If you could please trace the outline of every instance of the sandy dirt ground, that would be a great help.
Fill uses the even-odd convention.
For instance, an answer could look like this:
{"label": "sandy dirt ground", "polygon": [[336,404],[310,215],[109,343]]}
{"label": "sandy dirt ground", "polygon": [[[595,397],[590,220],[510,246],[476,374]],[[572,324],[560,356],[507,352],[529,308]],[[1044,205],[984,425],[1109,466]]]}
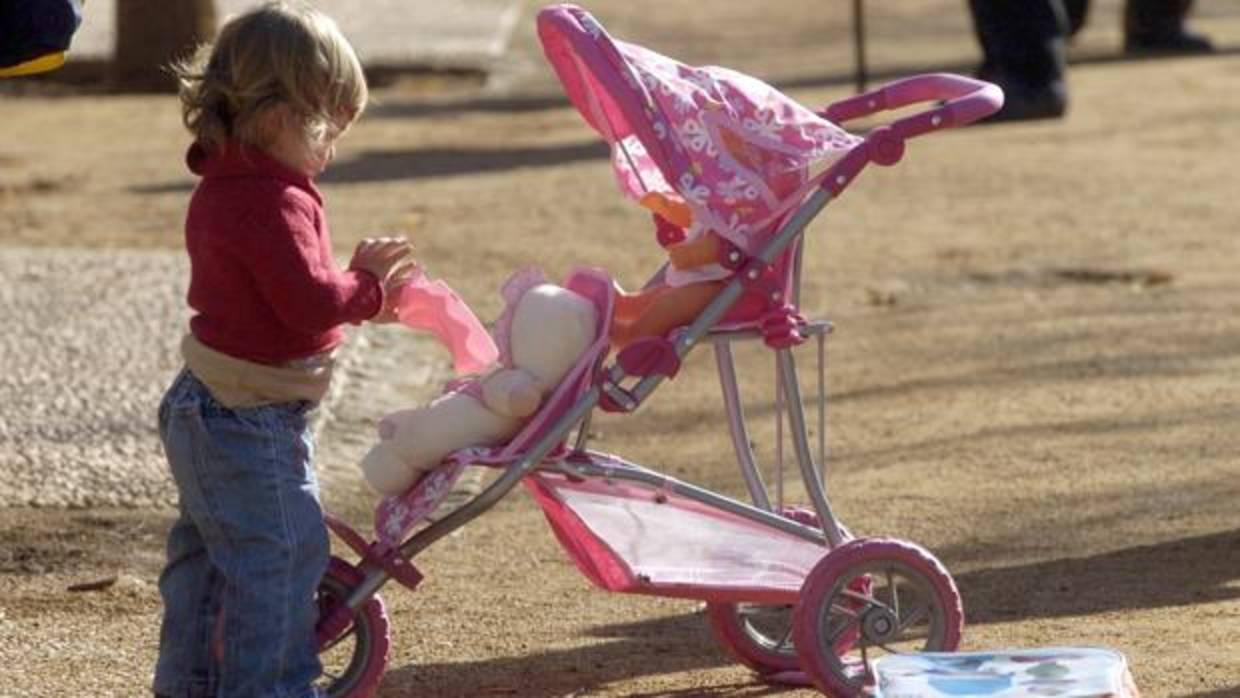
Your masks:
{"label": "sandy dirt ground", "polygon": [[[1225,49],[1206,59],[1119,61],[1115,2],[1101,3],[1074,54],[1071,113],[1065,120],[967,129],[918,139],[897,167],[868,171],[810,227],[803,306],[838,328],[828,343],[829,493],[840,518],[857,534],[911,539],[932,551],[951,570],[964,600],[966,649],[1075,644],[1112,646],[1126,654],[1146,697],[1229,698],[1240,696],[1240,381],[1239,180],[1233,164],[1240,130],[1240,3],[1203,4],[1196,23]],[[348,137],[324,183],[333,230],[342,255],[363,235],[384,231],[410,235],[431,272],[451,282],[486,319],[500,311],[497,288],[513,269],[538,264],[556,278],[578,263],[605,266],[625,285],[638,285],[661,261],[644,216],[617,194],[597,139],[560,99],[540,64],[528,6],[495,81],[485,88],[459,77],[407,76],[378,88],[376,104]],[[447,698],[597,696],[759,697],[817,695],[809,690],[763,684],[719,650],[694,602],[603,594],[591,588],[560,550],[535,504],[519,492],[418,558],[427,579],[415,594],[390,586],[383,591],[393,623],[393,655],[379,695]],[[181,166],[184,139],[172,98],[120,96],[47,86],[0,94],[0,253],[58,256],[71,289],[75,262],[89,275],[90,251],[178,269],[179,221],[192,182]],[[0,507],[0,696],[144,696],[156,647],[159,600],[155,585],[171,509],[147,500],[142,506]],[[655,1],[591,3],[613,33],[690,61],[723,63],[766,77],[809,105],[823,104],[851,93],[847,17],[819,17],[808,2],[779,4],[784,14],[731,2],[700,18],[688,5],[659,17]],[[351,473],[375,420],[386,410],[425,399],[446,369],[443,354],[425,339],[387,329],[360,331],[350,352],[350,378],[319,435],[328,506],[365,527],[373,501]],[[596,446],[731,495],[741,496],[710,355],[704,350],[638,414],[599,418]],[[968,67],[977,55],[960,3],[921,0],[873,10],[870,49],[880,76]],[[774,369],[768,353],[755,349],[739,354],[745,394],[769,400]],[[174,327],[143,378],[155,394],[173,369]],[[767,461],[775,450],[771,410],[751,409],[753,440]],[[2,371],[20,375],[25,359],[17,355]],[[151,459],[153,440],[131,457]],[[155,438],[148,424],[128,433]]]}

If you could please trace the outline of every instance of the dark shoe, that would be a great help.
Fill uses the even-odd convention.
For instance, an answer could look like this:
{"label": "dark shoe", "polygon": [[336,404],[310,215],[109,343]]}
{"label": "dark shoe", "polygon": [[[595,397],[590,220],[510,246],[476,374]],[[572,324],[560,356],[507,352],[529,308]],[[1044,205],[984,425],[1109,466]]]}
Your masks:
{"label": "dark shoe", "polygon": [[1147,34],[1132,34],[1126,37],[1124,48],[1125,52],[1131,55],[1184,55],[1207,54],[1215,51],[1212,42],[1202,35],[1181,30]]}
{"label": "dark shoe", "polygon": [[1047,85],[1036,86],[996,83],[1004,90],[1004,104],[999,111],[979,122],[988,124],[1019,121],[1059,118],[1066,113],[1068,102],[1066,84],[1060,80]]}

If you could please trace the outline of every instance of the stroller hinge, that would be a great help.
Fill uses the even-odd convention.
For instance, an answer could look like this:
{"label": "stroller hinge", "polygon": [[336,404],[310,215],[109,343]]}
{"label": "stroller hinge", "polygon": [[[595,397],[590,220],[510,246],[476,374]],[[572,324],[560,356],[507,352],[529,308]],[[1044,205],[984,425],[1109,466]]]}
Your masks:
{"label": "stroller hinge", "polygon": [[633,394],[623,388],[613,380],[605,379],[600,386],[602,393],[599,406],[606,411],[613,412],[631,412],[637,409],[640,403]]}
{"label": "stroller hinge", "polygon": [[366,562],[382,569],[393,579],[410,590],[415,590],[424,577],[420,571],[413,565],[412,561],[402,556],[398,550],[379,542],[374,542],[367,550],[363,557]]}

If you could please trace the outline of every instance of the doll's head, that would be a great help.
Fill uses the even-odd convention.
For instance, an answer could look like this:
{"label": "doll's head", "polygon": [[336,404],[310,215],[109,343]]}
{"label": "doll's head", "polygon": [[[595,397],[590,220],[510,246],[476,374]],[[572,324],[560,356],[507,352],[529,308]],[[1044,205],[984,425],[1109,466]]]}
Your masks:
{"label": "doll's head", "polygon": [[555,285],[544,283],[529,289],[521,297],[514,309],[506,347],[500,348],[511,367],[520,369],[532,375],[543,393],[553,389],[560,379],[594,340],[597,322],[597,311],[591,302],[577,293]]}

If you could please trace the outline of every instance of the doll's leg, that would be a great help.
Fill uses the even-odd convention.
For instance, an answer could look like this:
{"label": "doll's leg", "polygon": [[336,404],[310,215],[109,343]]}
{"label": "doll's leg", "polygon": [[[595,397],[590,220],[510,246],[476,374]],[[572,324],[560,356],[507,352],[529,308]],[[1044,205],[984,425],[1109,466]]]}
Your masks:
{"label": "doll's leg", "polygon": [[610,338],[617,350],[622,349],[634,340],[643,337],[664,335],[673,328],[687,324],[693,320],[718,293],[723,286],[723,282],[704,282],[675,287],[659,286],[632,293],[622,293],[617,295]]}

